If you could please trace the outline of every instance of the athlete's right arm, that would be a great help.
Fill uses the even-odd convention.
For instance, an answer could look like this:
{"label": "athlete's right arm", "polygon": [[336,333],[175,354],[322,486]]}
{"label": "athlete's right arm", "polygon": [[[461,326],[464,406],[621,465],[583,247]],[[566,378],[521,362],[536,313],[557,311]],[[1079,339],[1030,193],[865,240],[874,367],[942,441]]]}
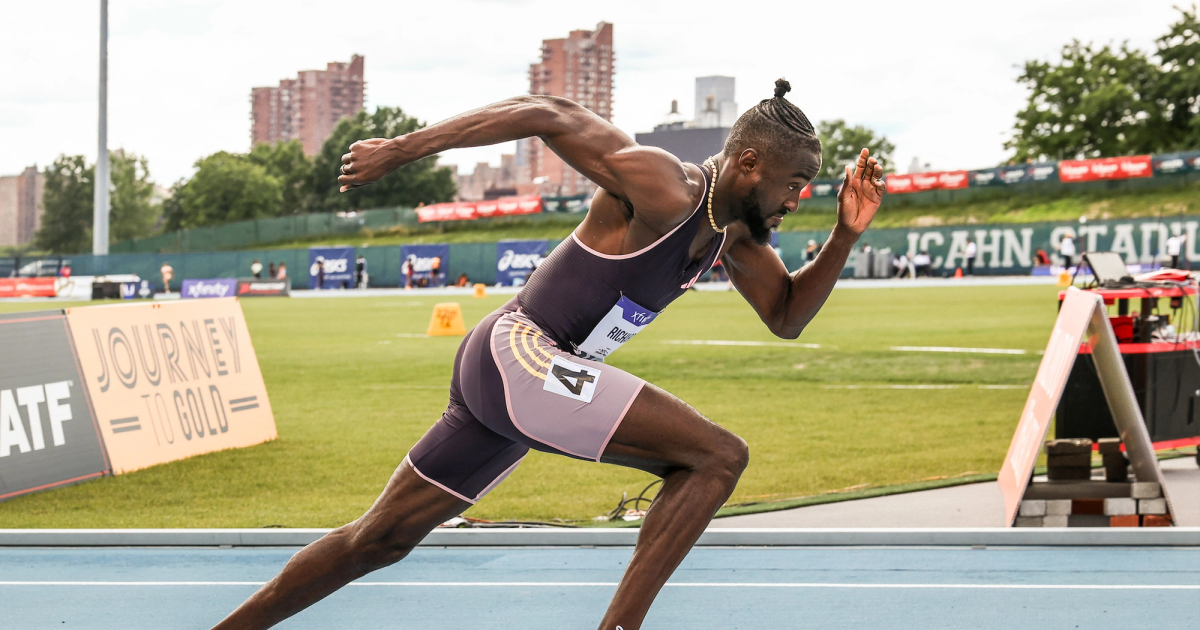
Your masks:
{"label": "athlete's right arm", "polygon": [[690,196],[683,165],[672,155],[657,148],[640,146],[613,125],[573,101],[553,96],[530,95],[511,98],[467,112],[406,135],[390,139],[378,138],[355,142],[343,157],[343,173],[338,179],[342,191],[372,183],[401,166],[449,149],[489,145],[536,136],[571,166],[601,187],[634,207],[642,201],[658,207],[679,197],[685,207]]}

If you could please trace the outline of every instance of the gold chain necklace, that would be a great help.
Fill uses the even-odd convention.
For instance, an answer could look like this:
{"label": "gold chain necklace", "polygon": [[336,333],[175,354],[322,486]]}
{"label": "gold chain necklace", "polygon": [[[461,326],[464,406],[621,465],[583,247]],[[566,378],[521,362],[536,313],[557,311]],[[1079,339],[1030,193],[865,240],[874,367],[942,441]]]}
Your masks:
{"label": "gold chain necklace", "polygon": [[728,226],[721,228],[717,226],[713,216],[712,206],[714,191],[718,174],[716,161],[710,157],[706,160],[705,165],[710,167],[712,174],[712,180],[708,190],[707,211],[708,218],[711,226],[717,233],[724,233]]}

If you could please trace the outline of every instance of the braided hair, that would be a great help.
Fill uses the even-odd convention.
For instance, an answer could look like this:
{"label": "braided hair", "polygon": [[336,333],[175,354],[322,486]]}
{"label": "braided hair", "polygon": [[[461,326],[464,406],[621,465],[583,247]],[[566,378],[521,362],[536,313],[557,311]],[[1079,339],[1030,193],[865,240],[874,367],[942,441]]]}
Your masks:
{"label": "braided hair", "polygon": [[787,80],[781,78],[776,80],[773,98],[765,99],[742,115],[734,124],[724,146],[724,156],[731,157],[738,154],[746,148],[752,148],[775,157],[790,157],[802,152],[814,152],[819,160],[821,153],[821,143],[814,127],[802,110],[784,97],[792,88]]}

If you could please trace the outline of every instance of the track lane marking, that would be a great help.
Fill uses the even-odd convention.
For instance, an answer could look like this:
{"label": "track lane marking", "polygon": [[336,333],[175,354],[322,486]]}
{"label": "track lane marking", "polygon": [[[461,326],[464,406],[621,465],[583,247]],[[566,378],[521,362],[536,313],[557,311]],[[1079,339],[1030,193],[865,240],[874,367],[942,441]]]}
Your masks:
{"label": "track lane marking", "polygon": [[[1167,584],[1161,585],[1141,584],[956,584],[920,583],[916,584],[900,583],[783,583],[755,582],[705,583],[685,582],[669,583],[664,586],[680,588],[837,588],[860,589],[1015,589],[1106,590],[1200,590],[1200,584]],[[352,582],[347,586],[362,587],[591,587],[617,587],[619,582],[387,582]],[[267,582],[235,581],[0,581],[0,586],[248,586],[262,586]]]}

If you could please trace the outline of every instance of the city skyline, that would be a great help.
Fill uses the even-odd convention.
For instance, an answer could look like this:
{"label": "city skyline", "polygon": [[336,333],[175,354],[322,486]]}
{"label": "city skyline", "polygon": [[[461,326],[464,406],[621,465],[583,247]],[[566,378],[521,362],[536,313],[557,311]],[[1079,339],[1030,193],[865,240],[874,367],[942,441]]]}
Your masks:
{"label": "city skyline", "polygon": [[[619,1],[603,7],[562,6],[539,1],[479,3],[462,0],[401,10],[388,3],[364,2],[360,11],[377,17],[338,32],[327,28],[331,13],[320,3],[300,2],[284,13],[265,3],[199,2],[182,4],[145,0],[124,0],[111,5],[109,145],[147,156],[154,179],[164,186],[189,175],[196,159],[220,150],[244,152],[249,131],[246,91],[354,52],[373,58],[366,108],[396,104],[423,121],[434,122],[485,103],[528,92],[527,71],[542,39],[607,20],[619,28],[614,45],[621,71],[613,84],[612,122],[630,135],[651,130],[674,98],[683,112],[694,110],[692,81],[699,75],[736,76],[740,111],[769,96],[774,78],[788,76],[796,90],[788,96],[815,120],[842,118],[885,134],[898,146],[894,163],[907,164],[915,154],[935,168],[973,168],[995,165],[1009,154],[1002,148],[1027,92],[1015,83],[1016,65],[1030,59],[1051,59],[1073,38],[1101,43],[1128,41],[1132,47],[1148,50],[1176,15],[1169,0],[1140,3],[1137,12],[1114,0],[1097,0],[1084,9],[1064,0],[1006,3],[1006,11],[936,2],[908,8],[880,3],[857,9],[866,16],[850,35],[829,26],[844,23],[844,9],[767,2],[758,8],[795,24],[792,37],[761,39],[757,19],[736,13],[712,19],[715,3],[682,20],[671,8]],[[14,175],[35,162],[42,169],[59,154],[95,156],[97,12],[50,2],[10,7],[0,28],[0,51],[15,59],[36,49],[40,63],[9,68],[0,100],[0,175]],[[500,154],[515,152],[514,142],[496,146],[447,152],[442,159],[469,172],[477,162],[499,163]],[[738,42],[756,42],[749,52],[739,52]]]}

